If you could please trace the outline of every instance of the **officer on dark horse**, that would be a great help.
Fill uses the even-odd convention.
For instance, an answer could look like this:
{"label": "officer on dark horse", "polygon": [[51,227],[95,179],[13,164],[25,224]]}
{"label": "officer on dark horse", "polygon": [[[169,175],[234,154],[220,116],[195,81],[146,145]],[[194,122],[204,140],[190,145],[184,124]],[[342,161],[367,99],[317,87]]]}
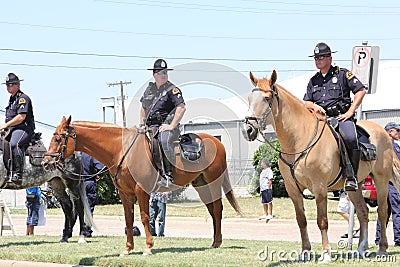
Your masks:
{"label": "officer on dark horse", "polygon": [[5,179],[9,183],[14,183],[18,185],[22,184],[22,176],[24,167],[26,146],[34,134],[35,124],[31,99],[19,89],[21,80],[13,73],[8,73],[5,84],[10,95],[8,106],[6,108],[6,116],[5,123],[0,125],[0,129],[3,135],[2,140],[3,159],[7,172]]}

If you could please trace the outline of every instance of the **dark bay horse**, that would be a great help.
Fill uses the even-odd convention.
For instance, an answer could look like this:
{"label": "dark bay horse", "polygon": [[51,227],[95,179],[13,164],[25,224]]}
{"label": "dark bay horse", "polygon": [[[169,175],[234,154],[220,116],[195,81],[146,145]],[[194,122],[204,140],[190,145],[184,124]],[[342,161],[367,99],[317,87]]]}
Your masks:
{"label": "dark bay horse", "polygon": [[[307,188],[314,193],[317,207],[317,223],[321,233],[324,258],[329,261],[330,246],[328,241],[327,194],[328,190],[335,190],[343,187],[343,179],[328,187],[340,173],[340,157],[337,144],[324,119],[317,118],[315,114],[306,109],[303,103],[286,89],[276,83],[277,75],[274,70],[270,78],[257,79],[251,72],[249,76],[255,87],[249,97],[249,103],[253,115],[246,120],[244,135],[248,140],[252,141],[256,139],[259,132],[265,129],[269,116],[273,119],[273,126],[281,146],[280,153],[279,168],[284,180],[287,191],[294,205],[296,217],[302,240],[302,251],[309,251],[311,247],[307,230],[307,222],[304,211],[304,206],[302,194],[303,190]],[[351,200],[355,207],[360,224],[360,236],[358,246],[358,252],[362,254],[368,249],[368,209],[362,196],[361,187],[361,181],[372,172],[378,196],[378,214],[381,225],[381,235],[378,254],[385,254],[388,246],[386,233],[388,183],[392,176],[395,181],[399,182],[399,160],[393,151],[390,138],[382,127],[370,121],[358,121],[357,123],[370,134],[370,140],[377,148],[377,159],[372,161],[361,161],[358,173],[359,181],[359,189],[354,192],[348,192]]]}
{"label": "dark bay horse", "polygon": [[[65,158],[77,151],[82,151],[96,158],[108,168],[114,184],[118,190],[123,206],[127,232],[127,240],[125,248],[120,256],[128,255],[134,248],[133,236],[134,204],[136,196],[140,209],[140,216],[146,233],[146,247],[142,255],[150,255],[154,243],[149,226],[149,193],[155,189],[158,174],[152,163],[148,140],[144,130],[135,127],[127,128],[108,123],[88,122],[71,122],[71,117],[67,118],[63,117],[61,122],[57,127],[42,165],[51,169]],[[205,152],[198,163],[182,161],[180,157],[176,157],[176,164],[174,170],[174,182],[178,187],[191,183],[197,191],[202,201],[206,206],[213,220],[214,232],[212,248],[219,248],[222,242],[221,224],[222,214],[222,187],[229,202],[236,212],[240,213],[240,209],[232,190],[227,170],[226,155],[224,147],[215,137],[205,134],[198,134],[204,140]]]}
{"label": "dark bay horse", "polygon": [[[26,160],[23,176],[23,181],[21,185],[17,185],[13,183],[6,183],[3,174],[0,178],[0,184],[2,189],[7,189],[16,190],[28,188],[35,186],[39,186],[46,182],[52,189],[55,196],[60,203],[64,213],[64,228],[60,242],[68,242],[68,240],[72,235],[73,228],[78,216],[80,225],[80,236],[78,242],[82,243],[86,242],[84,234],[85,232],[85,225],[93,225],[92,215],[91,215],[89,206],[83,181],[75,174],[80,173],[81,167],[81,160],[79,155],[73,155],[66,160],[65,172],[64,172],[57,169],[51,172],[45,171],[42,166],[37,166],[31,165],[27,157]],[[6,173],[2,159],[0,159],[0,174]]]}

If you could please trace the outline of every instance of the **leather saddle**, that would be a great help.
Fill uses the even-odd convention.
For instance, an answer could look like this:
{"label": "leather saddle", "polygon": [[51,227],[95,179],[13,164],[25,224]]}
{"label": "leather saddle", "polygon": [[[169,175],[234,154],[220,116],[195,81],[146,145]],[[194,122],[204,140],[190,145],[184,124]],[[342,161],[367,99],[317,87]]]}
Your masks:
{"label": "leather saddle", "polygon": [[[361,152],[361,160],[365,161],[369,161],[376,160],[377,157],[376,152],[376,146],[370,142],[369,138],[370,136],[368,132],[365,129],[358,125],[356,125],[356,129],[358,142]],[[345,144],[341,135],[338,128],[338,121],[334,118],[330,118],[327,123],[330,129],[338,144],[339,149],[341,157],[342,166],[345,166],[345,155],[346,151]]]}

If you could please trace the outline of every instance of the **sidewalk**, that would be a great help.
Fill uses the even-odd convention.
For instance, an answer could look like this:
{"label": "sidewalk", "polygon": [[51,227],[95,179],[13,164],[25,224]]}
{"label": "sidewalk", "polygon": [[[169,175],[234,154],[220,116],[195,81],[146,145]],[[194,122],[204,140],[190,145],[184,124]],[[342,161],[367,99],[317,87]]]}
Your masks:
{"label": "sidewalk", "polygon": [[[296,220],[283,220],[275,218],[271,220],[266,224],[264,220],[259,220],[256,218],[225,218],[222,222],[222,231],[224,239],[246,239],[250,240],[291,241],[300,241],[300,236]],[[170,237],[209,238],[211,240],[213,233],[213,227],[211,217],[167,217],[166,221],[165,236]],[[97,229],[94,229],[93,235],[112,236],[124,236],[125,222],[123,216],[98,216],[94,215],[94,220]],[[64,223],[64,217],[60,215],[48,215],[46,226],[35,227],[35,235],[61,236]],[[344,220],[330,220],[328,234],[330,242],[337,242],[344,233],[347,233],[347,225]],[[26,215],[11,215],[18,235],[25,235],[26,225]],[[321,242],[320,232],[317,225],[316,220],[309,220],[308,225],[309,237],[311,242]],[[374,245],[376,221],[371,221],[369,224],[369,243]],[[393,245],[393,229],[392,224],[390,221],[387,232],[389,245]],[[144,232],[142,223],[136,219],[135,223],[139,228],[143,236]],[[78,236],[78,224],[74,228],[73,236]],[[12,235],[12,231],[3,231],[3,235]],[[354,243],[358,242],[357,238]]]}

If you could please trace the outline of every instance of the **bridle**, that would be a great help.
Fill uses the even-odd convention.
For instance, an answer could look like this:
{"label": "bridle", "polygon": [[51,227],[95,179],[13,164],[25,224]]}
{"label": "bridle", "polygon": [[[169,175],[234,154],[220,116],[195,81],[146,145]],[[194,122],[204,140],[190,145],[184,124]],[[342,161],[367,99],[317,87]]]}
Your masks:
{"label": "bridle", "polygon": [[61,138],[60,139],[64,138],[64,142],[62,145],[61,151],[58,153],[48,154],[44,154],[44,156],[48,156],[55,157],[55,162],[57,165],[60,164],[64,163],[65,159],[65,154],[67,146],[68,140],[70,138],[72,138],[74,141],[74,150],[75,152],[76,144],[76,131],[75,127],[71,126],[67,126],[65,131],[63,132],[55,132],[54,131],[53,136],[57,136]]}

